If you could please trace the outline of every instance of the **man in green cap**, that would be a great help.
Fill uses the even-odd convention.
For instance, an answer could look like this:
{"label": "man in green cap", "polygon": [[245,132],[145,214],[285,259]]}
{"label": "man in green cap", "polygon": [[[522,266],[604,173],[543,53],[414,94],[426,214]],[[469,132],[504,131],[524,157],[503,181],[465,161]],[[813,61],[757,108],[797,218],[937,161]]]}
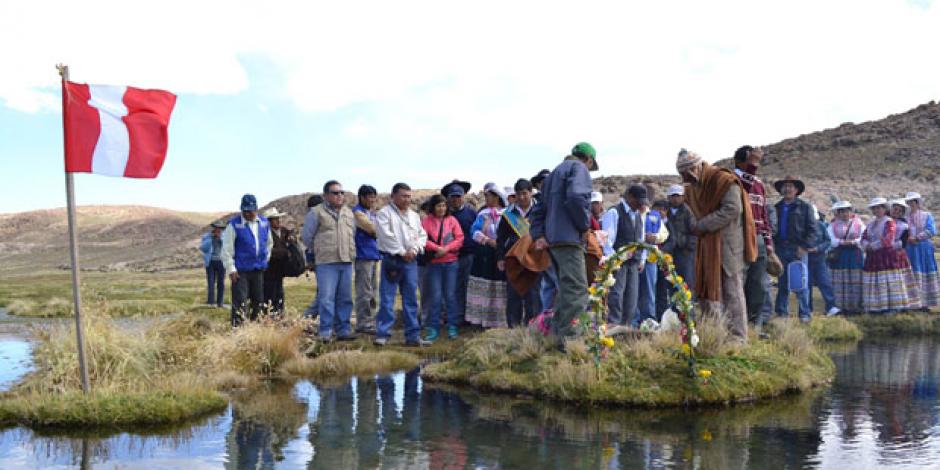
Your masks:
{"label": "man in green cap", "polygon": [[591,228],[590,200],[592,189],[592,183],[589,171],[597,171],[596,151],[590,144],[583,142],[574,146],[571,153],[552,171],[543,184],[544,203],[536,205],[530,218],[531,225],[530,232],[537,250],[548,249],[558,280],[558,291],[556,295],[552,330],[559,345],[563,350],[565,337],[573,336],[572,320],[587,310],[589,298],[585,264],[586,235]]}

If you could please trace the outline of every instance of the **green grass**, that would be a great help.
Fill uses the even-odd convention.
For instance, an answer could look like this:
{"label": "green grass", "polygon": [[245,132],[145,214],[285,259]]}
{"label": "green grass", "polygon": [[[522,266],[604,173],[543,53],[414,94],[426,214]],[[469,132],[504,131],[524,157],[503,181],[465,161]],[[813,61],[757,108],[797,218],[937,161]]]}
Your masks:
{"label": "green grass", "polygon": [[227,406],[228,399],[216,391],[203,388],[186,390],[113,391],[109,390],[97,391],[87,397],[74,390],[53,395],[41,393],[26,393],[0,399],[0,425],[23,425],[36,428],[63,427],[121,427],[135,425],[161,425],[185,422],[200,416],[220,411]]}
{"label": "green grass", "polygon": [[848,320],[842,316],[830,316],[819,315],[813,317],[812,321],[804,326],[812,339],[818,342],[858,341],[862,339],[863,333],[857,324]]}
{"label": "green grass", "polygon": [[898,314],[885,314],[848,316],[847,319],[861,328],[868,336],[913,336],[940,335],[940,316],[936,313],[902,313]]}
{"label": "green grass", "polygon": [[489,331],[469,341],[464,350],[457,352],[453,359],[425,367],[421,374],[427,381],[462,384],[483,390],[524,394],[575,403],[656,407],[746,402],[810,389],[830,381],[835,371],[833,363],[802,328],[791,322],[774,322],[769,342],[752,339],[746,346],[732,342],[723,328],[704,322],[700,325],[699,368],[710,370],[713,374],[707,382],[689,377],[687,365],[679,355],[679,339],[673,333],[617,342],[608,357],[597,370],[582,341],[569,342],[567,355],[555,352],[543,337],[527,329]]}

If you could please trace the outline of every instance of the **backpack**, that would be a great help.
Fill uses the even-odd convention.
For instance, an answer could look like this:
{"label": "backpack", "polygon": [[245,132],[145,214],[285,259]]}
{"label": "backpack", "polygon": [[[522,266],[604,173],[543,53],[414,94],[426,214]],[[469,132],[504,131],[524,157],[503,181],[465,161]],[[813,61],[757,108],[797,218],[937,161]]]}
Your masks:
{"label": "backpack", "polygon": [[284,266],[284,271],[283,273],[285,277],[297,277],[303,274],[306,269],[306,259],[304,253],[296,242],[287,242],[288,254],[287,260]]}

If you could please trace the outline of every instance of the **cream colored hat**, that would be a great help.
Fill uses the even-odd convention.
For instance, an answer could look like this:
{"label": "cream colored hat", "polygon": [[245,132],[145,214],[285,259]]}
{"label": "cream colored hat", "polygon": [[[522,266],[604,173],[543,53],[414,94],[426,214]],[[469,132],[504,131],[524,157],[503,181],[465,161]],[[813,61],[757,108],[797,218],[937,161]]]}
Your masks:
{"label": "cream colored hat", "polygon": [[591,193],[591,202],[603,202],[603,194],[599,192],[595,191]]}
{"label": "cream colored hat", "polygon": [[680,195],[684,195],[684,186],[680,185],[673,185],[668,188],[666,192],[666,196]]}
{"label": "cream colored hat", "polygon": [[846,201],[842,200],[844,201],[839,201],[834,204],[833,205],[831,209],[833,212],[838,210],[845,209],[852,209],[853,206],[850,202]]}
{"label": "cream colored hat", "polygon": [[278,218],[289,215],[286,213],[280,213],[276,207],[272,207],[265,210],[262,214],[262,216],[268,219],[273,218]]}
{"label": "cream colored hat", "polygon": [[872,208],[878,206],[884,206],[887,208],[889,203],[888,202],[885,198],[881,197],[877,197],[872,199],[868,205],[868,208]]}
{"label": "cream colored hat", "polygon": [[903,200],[907,201],[916,200],[922,201],[922,197],[920,193],[916,192],[908,192]]}

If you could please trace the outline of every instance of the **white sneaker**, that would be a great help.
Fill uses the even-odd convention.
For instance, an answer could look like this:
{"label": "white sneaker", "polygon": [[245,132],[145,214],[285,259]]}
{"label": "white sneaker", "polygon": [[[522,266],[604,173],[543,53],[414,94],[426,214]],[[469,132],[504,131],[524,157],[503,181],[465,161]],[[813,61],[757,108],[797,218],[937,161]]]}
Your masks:
{"label": "white sneaker", "polygon": [[842,311],[837,307],[833,307],[825,314],[828,316],[833,316],[838,314]]}

